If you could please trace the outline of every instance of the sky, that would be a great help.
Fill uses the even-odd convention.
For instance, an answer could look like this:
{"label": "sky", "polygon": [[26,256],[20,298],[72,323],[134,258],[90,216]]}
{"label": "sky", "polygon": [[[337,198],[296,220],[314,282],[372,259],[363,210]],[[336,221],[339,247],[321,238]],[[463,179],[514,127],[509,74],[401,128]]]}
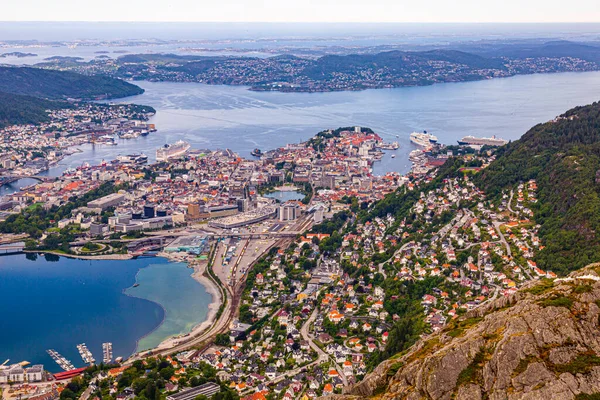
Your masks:
{"label": "sky", "polygon": [[473,0],[243,0],[42,0],[2,0],[2,10],[0,17],[1,21],[146,21],[169,22],[182,21],[193,22],[480,22],[600,22],[600,6],[597,0],[505,0],[495,1]]}

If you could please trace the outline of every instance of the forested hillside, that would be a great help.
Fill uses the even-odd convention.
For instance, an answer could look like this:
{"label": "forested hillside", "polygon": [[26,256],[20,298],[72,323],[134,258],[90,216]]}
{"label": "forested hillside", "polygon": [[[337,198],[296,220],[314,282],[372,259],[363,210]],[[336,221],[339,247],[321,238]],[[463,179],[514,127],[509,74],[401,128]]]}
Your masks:
{"label": "forested hillside", "polygon": [[321,57],[311,66],[304,71],[307,76],[316,79],[320,79],[340,73],[347,73],[356,74],[363,70],[385,68],[392,75],[402,74],[418,66],[428,69],[432,67],[427,63],[434,62],[445,62],[464,65],[474,69],[483,68],[493,68],[504,69],[502,61],[494,59],[489,59],[476,55],[459,51],[449,50],[431,50],[433,51],[417,52],[391,51],[374,54],[340,56],[336,55],[329,55]]}
{"label": "forested hillside", "polygon": [[10,125],[17,124],[35,124],[48,121],[48,110],[70,107],[69,103],[65,102],[47,100],[33,97],[0,92],[0,128]]}
{"label": "forested hillside", "polygon": [[539,252],[536,260],[541,268],[552,270],[562,274],[582,267],[591,262],[600,261],[600,102],[588,106],[574,108],[553,121],[535,126],[520,139],[499,149],[497,159],[477,177],[477,183],[490,197],[497,199],[502,190],[509,190],[518,182],[536,178],[539,191],[539,200],[534,210],[536,223],[541,224],[540,235],[545,248]]}
{"label": "forested hillside", "polygon": [[3,92],[38,97],[48,99],[61,99],[72,98],[86,100],[118,98],[140,94],[145,91],[137,86],[118,79],[98,75],[88,76],[72,72],[23,67],[0,67],[0,91]]}

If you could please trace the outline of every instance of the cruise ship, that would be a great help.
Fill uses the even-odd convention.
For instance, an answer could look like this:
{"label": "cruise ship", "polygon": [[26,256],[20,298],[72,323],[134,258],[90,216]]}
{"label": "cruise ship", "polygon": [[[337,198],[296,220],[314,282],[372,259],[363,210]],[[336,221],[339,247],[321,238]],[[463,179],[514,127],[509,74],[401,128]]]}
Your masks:
{"label": "cruise ship", "polygon": [[186,153],[190,149],[191,145],[184,141],[180,140],[175,143],[171,145],[170,144],[166,144],[162,147],[156,150],[156,157],[157,161],[165,161],[170,158],[180,156]]}
{"label": "cruise ship", "polygon": [[492,136],[491,138],[486,138],[484,137],[480,138],[472,136],[466,136],[457,142],[460,145],[464,145],[485,146],[483,145],[492,146],[502,146],[509,142],[508,141],[500,138],[496,138],[496,136]]}
{"label": "cruise ship", "polygon": [[412,142],[420,146],[427,147],[437,143],[438,139],[436,136],[427,133],[427,131],[422,132],[424,133],[416,132],[411,133],[410,138]]}

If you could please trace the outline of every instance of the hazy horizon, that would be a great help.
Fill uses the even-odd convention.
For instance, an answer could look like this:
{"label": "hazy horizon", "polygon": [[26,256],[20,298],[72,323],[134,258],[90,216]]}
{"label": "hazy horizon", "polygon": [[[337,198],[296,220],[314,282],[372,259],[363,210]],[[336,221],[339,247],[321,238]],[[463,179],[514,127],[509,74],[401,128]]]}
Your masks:
{"label": "hazy horizon", "polygon": [[498,39],[513,38],[517,39],[532,38],[572,38],[586,40],[598,40],[600,36],[600,23],[536,23],[514,22],[480,23],[476,22],[458,23],[433,22],[429,23],[391,22],[382,23],[300,22],[283,23],[278,22],[175,22],[139,21],[135,22],[105,21],[90,22],[86,21],[0,21],[0,40],[9,41],[28,40],[41,41],[147,39],[166,40],[197,40],[279,38],[344,38],[367,36],[391,38],[395,40],[409,40],[413,39],[426,40],[434,38],[448,42],[464,40]]}

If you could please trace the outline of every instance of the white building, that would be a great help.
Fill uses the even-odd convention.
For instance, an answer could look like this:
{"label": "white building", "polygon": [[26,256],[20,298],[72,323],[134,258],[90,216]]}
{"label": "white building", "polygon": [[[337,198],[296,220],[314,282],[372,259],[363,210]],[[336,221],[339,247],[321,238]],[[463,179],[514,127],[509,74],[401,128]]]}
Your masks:
{"label": "white building", "polygon": [[295,221],[298,217],[300,212],[298,203],[292,202],[286,202],[281,205],[279,209],[279,217],[280,221]]}

